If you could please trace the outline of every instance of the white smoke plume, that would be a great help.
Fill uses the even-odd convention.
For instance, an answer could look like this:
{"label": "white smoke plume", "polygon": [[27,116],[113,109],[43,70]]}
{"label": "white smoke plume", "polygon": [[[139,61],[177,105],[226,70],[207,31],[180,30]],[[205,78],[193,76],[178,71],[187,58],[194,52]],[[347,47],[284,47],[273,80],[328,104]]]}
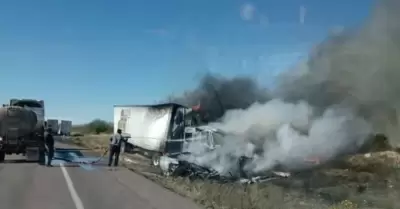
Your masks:
{"label": "white smoke plume", "polygon": [[[400,5],[400,1],[394,0],[381,0],[373,11],[371,16],[361,27],[335,34],[320,44],[310,55],[309,60],[298,67],[288,71],[279,78],[279,85],[273,93],[273,99],[265,103],[255,103],[226,111],[222,118],[210,125],[221,129],[232,134],[225,137],[223,145],[212,151],[200,150],[197,145],[193,144],[190,150],[198,150],[196,154],[189,156],[188,160],[211,167],[224,174],[237,172],[237,161],[242,156],[247,156],[252,158],[251,162],[247,163],[245,168],[254,172],[259,172],[271,169],[279,165],[288,168],[300,168],[305,166],[304,159],[311,157],[316,157],[323,161],[329,160],[343,152],[353,151],[360,147],[371,133],[381,132],[389,136],[393,143],[398,137],[400,128],[398,124],[400,101],[400,58]],[[241,92],[237,91],[228,95],[240,101]]]}
{"label": "white smoke plume", "polygon": [[227,112],[220,122],[209,124],[212,126],[220,129],[232,134],[225,137],[223,145],[208,153],[205,149],[199,149],[201,143],[197,143],[191,144],[189,149],[194,154],[185,159],[204,166],[210,167],[225,175],[232,173],[237,173],[238,165],[238,161],[241,156],[246,156],[253,159],[251,163],[246,165],[246,169],[253,172],[260,172],[271,169],[279,165],[291,169],[297,169],[305,166],[305,159],[312,157],[318,157],[322,162],[330,159],[342,151],[347,151],[349,147],[355,150],[361,146],[370,133],[370,128],[368,123],[352,114],[351,110],[338,107],[333,107],[328,109],[321,115],[315,114],[312,108],[306,102],[290,103],[286,103],[280,100],[274,99],[264,104],[256,103],[244,110],[232,110]]}

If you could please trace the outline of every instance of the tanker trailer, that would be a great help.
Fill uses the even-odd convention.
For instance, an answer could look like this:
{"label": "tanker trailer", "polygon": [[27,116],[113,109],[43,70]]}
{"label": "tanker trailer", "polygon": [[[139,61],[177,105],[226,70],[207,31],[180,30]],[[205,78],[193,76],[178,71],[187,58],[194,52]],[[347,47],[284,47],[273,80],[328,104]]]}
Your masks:
{"label": "tanker trailer", "polygon": [[[34,111],[18,106],[10,106],[6,107],[1,107],[0,110],[0,162],[3,162],[5,158],[5,155],[17,154],[30,154],[26,152],[34,150],[37,154],[37,159],[40,163],[44,162],[45,149],[44,136],[44,130],[42,125],[38,125],[38,119],[37,115]],[[29,155],[27,156],[29,159]]]}

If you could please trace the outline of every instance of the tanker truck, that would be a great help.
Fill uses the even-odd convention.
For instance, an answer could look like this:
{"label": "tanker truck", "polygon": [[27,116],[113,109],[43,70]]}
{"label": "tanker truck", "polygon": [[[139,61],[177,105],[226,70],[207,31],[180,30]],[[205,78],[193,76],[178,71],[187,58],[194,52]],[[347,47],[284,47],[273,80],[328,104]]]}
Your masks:
{"label": "tanker truck", "polygon": [[0,162],[4,162],[6,155],[21,154],[26,155],[28,159],[34,154],[36,160],[40,163],[44,163],[45,155],[45,144],[44,135],[45,131],[44,114],[44,104],[43,100],[17,99],[11,99],[9,105],[4,105],[0,109]]}

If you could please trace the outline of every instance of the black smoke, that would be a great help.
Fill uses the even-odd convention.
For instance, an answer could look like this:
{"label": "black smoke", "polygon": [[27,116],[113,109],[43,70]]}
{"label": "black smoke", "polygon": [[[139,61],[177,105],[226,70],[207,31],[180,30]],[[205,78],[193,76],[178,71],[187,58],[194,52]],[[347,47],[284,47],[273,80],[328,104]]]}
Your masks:
{"label": "black smoke", "polygon": [[210,121],[214,121],[230,109],[241,109],[249,107],[252,103],[268,101],[271,97],[283,99],[290,102],[305,101],[322,112],[326,109],[333,106],[342,106],[349,107],[354,110],[356,114],[366,119],[373,124],[375,131],[388,135],[392,141],[400,138],[400,126],[398,121],[400,114],[400,6],[400,0],[379,0],[371,9],[371,13],[365,22],[356,27],[337,33],[331,34],[310,53],[308,60],[285,72],[277,80],[278,85],[272,93],[261,87],[254,80],[244,77],[236,77],[231,79],[210,75],[203,77],[195,90],[186,92],[182,97],[171,98],[172,101],[178,102],[189,106],[201,104],[203,111]]}
{"label": "black smoke", "polygon": [[374,124],[375,131],[388,134],[392,140],[400,136],[398,121],[400,102],[400,14],[400,0],[382,0],[376,2],[376,6],[371,9],[371,14],[364,24],[350,30],[346,30],[342,33],[332,35],[323,42],[309,55],[309,59],[297,68],[283,75],[280,80],[280,84],[276,95],[289,101],[306,100],[312,105],[321,109],[325,109],[333,105],[342,105],[353,108],[359,114]]}
{"label": "black smoke", "polygon": [[252,104],[256,102],[267,102],[270,98],[269,93],[267,89],[262,87],[253,79],[249,77],[241,77],[227,78],[211,74],[206,74],[201,78],[197,87],[193,90],[187,91],[183,95],[176,97],[171,97],[167,100],[188,106],[194,106],[200,104],[200,111],[202,114],[204,121],[209,122],[215,121],[222,116],[227,110],[236,109],[243,109],[247,108]]}

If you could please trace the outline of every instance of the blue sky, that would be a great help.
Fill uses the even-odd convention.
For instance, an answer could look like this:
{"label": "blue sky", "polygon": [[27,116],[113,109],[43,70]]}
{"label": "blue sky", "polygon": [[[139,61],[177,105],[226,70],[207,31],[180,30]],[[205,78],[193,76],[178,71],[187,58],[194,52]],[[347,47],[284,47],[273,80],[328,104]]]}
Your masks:
{"label": "blue sky", "polygon": [[107,0],[0,0],[0,86],[1,90],[0,101],[4,103],[12,97],[17,98],[25,97],[45,100],[47,116],[63,119],[72,119],[74,123],[82,123],[97,118],[112,120],[112,105],[117,104],[145,104],[160,100],[171,94],[178,94],[186,89],[195,87],[198,77],[206,72],[212,72],[227,76],[248,75],[255,77],[263,84],[267,85],[273,83],[273,75],[293,64],[306,55],[308,50],[327,35],[332,28],[351,27],[361,23],[370,10],[372,0],[354,0],[350,2],[345,0],[328,1],[314,0],[258,0],[250,1],[228,0]]}

